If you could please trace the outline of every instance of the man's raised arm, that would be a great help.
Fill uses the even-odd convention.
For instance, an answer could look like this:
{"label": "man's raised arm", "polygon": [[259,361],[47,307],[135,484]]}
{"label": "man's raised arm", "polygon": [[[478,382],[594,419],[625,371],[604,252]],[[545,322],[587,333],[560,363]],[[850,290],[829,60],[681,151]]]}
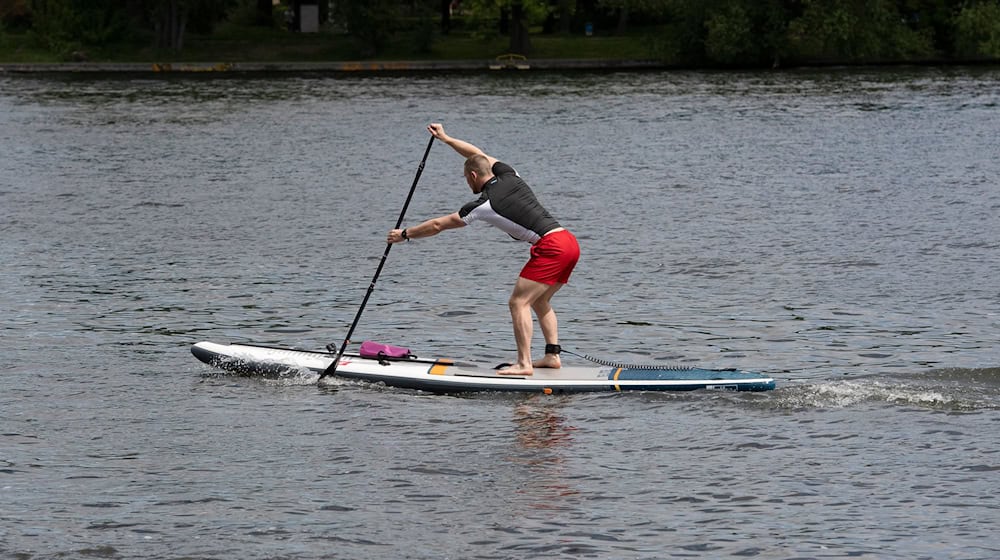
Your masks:
{"label": "man's raised arm", "polygon": [[445,133],[443,125],[438,123],[431,123],[427,128],[430,133],[435,137],[448,145],[465,158],[479,154],[483,155],[488,158],[491,166],[497,160],[486,154],[478,147],[466,141],[451,137]]}

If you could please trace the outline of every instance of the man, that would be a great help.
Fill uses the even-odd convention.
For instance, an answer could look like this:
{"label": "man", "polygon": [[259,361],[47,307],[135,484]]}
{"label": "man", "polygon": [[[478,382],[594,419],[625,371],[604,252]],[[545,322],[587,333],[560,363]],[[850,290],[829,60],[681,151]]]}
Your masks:
{"label": "man", "polygon": [[[390,230],[387,238],[388,244],[436,235],[442,231],[482,221],[499,228],[514,238],[532,244],[530,259],[520,273],[508,302],[517,349],[517,362],[501,368],[498,373],[506,375],[532,376],[534,368],[560,368],[561,364],[557,317],[550,304],[551,297],[567,283],[581,253],[576,238],[553,218],[538,201],[530,188],[510,166],[497,160],[470,143],[448,136],[440,123],[428,125],[428,131],[436,138],[448,145],[465,158],[464,175],[468,185],[479,198],[465,205],[457,212],[428,220],[414,227]],[[546,352],[543,358],[533,362],[531,357],[532,309],[537,317],[546,342]]]}

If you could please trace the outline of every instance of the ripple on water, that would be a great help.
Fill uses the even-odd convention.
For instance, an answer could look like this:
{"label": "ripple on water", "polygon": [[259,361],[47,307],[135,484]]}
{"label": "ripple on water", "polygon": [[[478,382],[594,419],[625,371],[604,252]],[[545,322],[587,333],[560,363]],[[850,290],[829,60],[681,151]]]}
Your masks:
{"label": "ripple on water", "polygon": [[[971,558],[996,556],[996,450],[998,285],[997,159],[984,156],[995,142],[996,69],[908,69],[748,73],[660,72],[422,76],[187,79],[0,77],[0,177],[15,179],[0,186],[0,300],[3,532],[5,551],[22,556],[317,558],[389,558],[636,557]],[[195,362],[188,346],[202,339],[318,349],[343,340],[373,274],[427,139],[423,126],[444,116],[450,129],[513,163],[584,247],[580,266],[556,300],[563,346],[611,361],[696,364],[763,371],[776,378],[779,389],[766,393],[597,394],[556,397],[487,394],[446,397],[290,372],[255,379],[227,376]],[[394,247],[354,338],[401,344],[426,355],[495,364],[513,357],[506,293],[528,249],[487,228],[470,228]],[[461,158],[438,144],[433,148],[404,223],[455,211],[470,195],[459,174]]]}

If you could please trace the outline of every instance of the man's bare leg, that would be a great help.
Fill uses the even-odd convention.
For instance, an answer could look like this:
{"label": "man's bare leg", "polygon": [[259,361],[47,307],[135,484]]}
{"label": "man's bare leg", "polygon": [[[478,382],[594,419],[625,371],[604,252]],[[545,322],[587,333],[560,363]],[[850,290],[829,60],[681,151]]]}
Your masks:
{"label": "man's bare leg", "polygon": [[525,376],[533,374],[533,367],[531,355],[532,321],[532,307],[535,302],[544,296],[551,287],[545,284],[519,277],[509,300],[509,305],[518,356],[516,364],[498,371],[502,375],[521,375]]}
{"label": "man's bare leg", "polygon": [[[551,297],[565,284],[557,283],[549,287],[543,295],[535,301],[532,307],[539,322],[540,327],[547,345],[559,345],[557,316],[550,304]],[[533,367],[542,368],[561,368],[561,359],[559,355],[547,353],[541,359],[533,361]]]}

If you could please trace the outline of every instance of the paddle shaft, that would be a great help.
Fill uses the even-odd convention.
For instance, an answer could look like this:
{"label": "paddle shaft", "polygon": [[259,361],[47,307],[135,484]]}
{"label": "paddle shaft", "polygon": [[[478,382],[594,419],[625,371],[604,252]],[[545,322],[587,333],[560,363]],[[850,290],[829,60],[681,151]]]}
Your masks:
{"label": "paddle shaft", "polygon": [[[377,281],[384,266],[393,243],[387,243],[385,250],[354,320],[331,365],[320,375],[320,379],[334,374],[356,328],[369,299],[375,288]],[[399,229],[401,225],[425,165],[430,150],[434,141],[434,136],[431,136],[419,165],[413,182],[399,216],[394,229]]]}

